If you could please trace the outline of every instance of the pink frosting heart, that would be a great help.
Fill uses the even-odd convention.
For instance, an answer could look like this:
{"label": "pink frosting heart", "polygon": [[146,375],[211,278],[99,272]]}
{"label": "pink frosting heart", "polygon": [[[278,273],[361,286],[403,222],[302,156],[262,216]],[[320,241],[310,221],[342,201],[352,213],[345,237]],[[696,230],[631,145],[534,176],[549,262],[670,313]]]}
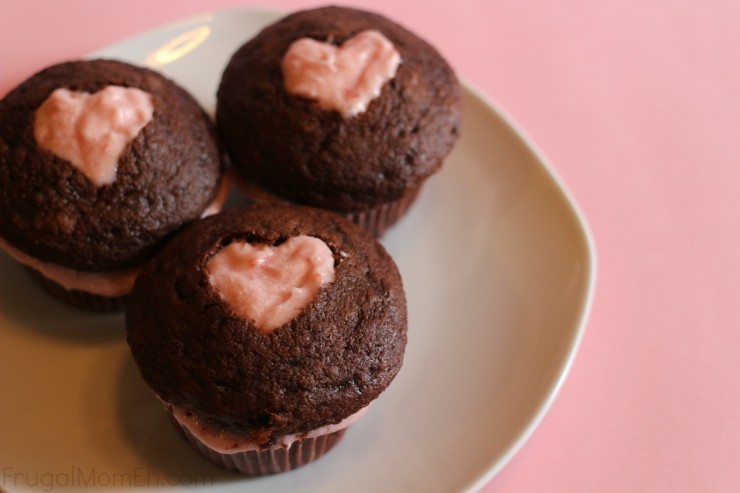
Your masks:
{"label": "pink frosting heart", "polygon": [[93,94],[60,88],[54,91],[36,111],[34,122],[34,136],[39,147],[64,159],[80,170],[97,187],[115,182],[118,161],[123,151],[153,116],[153,103],[151,95],[139,89],[116,86],[109,86]]}
{"label": "pink frosting heart", "polygon": [[365,111],[369,103],[380,95],[383,85],[394,77],[401,60],[400,55],[392,43],[379,32],[372,30],[368,30],[355,35],[339,47],[307,38],[302,38],[291,44],[282,61],[282,68],[286,92],[317,101],[323,110],[337,110],[347,119]]}
{"label": "pink frosting heart", "polygon": [[269,333],[293,319],[313,300],[321,286],[334,281],[334,257],[328,246],[318,238],[302,235],[293,237],[276,247],[262,244],[251,244],[245,241],[233,241],[209,259],[206,268],[210,284],[222,299],[229,305],[236,315],[253,321],[262,332]]}

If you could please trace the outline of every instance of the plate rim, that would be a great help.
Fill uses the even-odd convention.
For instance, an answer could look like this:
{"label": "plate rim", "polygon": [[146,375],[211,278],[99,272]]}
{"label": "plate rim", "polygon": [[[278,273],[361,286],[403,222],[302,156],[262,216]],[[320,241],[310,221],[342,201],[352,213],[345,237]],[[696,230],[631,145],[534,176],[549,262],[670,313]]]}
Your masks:
{"label": "plate rim", "polygon": [[470,484],[465,491],[469,493],[477,492],[492,480],[511,460],[531,437],[551,408],[571,370],[584,336],[592,308],[596,289],[598,265],[596,241],[585,215],[577,200],[558,173],[554,166],[531,137],[510,115],[502,106],[464,78],[460,78],[461,86],[487,111],[500,119],[532,154],[540,167],[546,172],[547,176],[564,199],[573,214],[579,235],[585,247],[586,260],[585,267],[587,271],[584,287],[584,295],[581,299],[577,322],[573,328],[567,354],[561,363],[554,383],[536,408],[532,417],[517,438],[491,467]]}

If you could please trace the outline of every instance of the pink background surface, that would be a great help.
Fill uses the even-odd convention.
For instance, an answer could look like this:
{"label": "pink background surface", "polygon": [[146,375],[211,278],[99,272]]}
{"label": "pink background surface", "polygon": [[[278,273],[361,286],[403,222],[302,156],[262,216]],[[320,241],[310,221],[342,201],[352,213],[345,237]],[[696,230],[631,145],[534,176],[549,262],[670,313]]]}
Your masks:
{"label": "pink background surface", "polygon": [[[532,137],[565,181],[589,220],[599,252],[598,285],[588,328],[570,374],[551,409],[529,441],[482,492],[735,492],[740,484],[740,320],[735,304],[740,292],[740,202],[737,191],[740,180],[740,2],[733,0],[684,1],[680,0],[588,0],[525,2],[510,0],[463,0],[448,2],[379,0],[346,2],[382,12],[430,40],[448,58],[461,77],[501,105]],[[0,95],[47,64],[79,56],[129,35],[194,13],[238,5],[259,5],[289,10],[318,4],[299,0],[155,2],[151,0],[46,2],[37,0],[5,0],[0,21]]]}

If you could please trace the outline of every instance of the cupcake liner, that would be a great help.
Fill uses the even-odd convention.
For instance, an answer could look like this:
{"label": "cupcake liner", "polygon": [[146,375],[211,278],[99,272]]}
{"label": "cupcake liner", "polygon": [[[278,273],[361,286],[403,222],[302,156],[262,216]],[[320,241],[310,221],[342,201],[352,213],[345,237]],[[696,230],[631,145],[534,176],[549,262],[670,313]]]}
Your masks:
{"label": "cupcake liner", "polygon": [[30,267],[26,267],[27,271],[34,280],[51,296],[56,299],[76,308],[97,313],[108,313],[124,310],[128,296],[112,297],[107,297],[79,290],[69,290],[61,285],[47,278],[36,270]]}
{"label": "cupcake liner", "polygon": [[188,441],[193,446],[213,463],[226,469],[237,471],[245,474],[254,476],[275,474],[289,471],[309,463],[321,457],[331,450],[341,439],[344,435],[346,428],[312,438],[298,439],[290,445],[286,447],[279,446],[275,448],[264,450],[254,450],[231,453],[221,453],[214,450],[209,447],[192,434],[188,428],[180,424],[170,412],[170,418],[173,424]]}
{"label": "cupcake liner", "polygon": [[[344,213],[336,211],[364,229],[377,238],[381,237],[386,231],[400,220],[408,211],[415,201],[419,194],[421,186],[407,190],[399,199],[363,211]],[[234,180],[239,191],[250,201],[258,203],[282,203],[287,204],[291,202],[270,193],[247,181],[235,174]]]}
{"label": "cupcake liner", "polygon": [[363,228],[375,237],[381,237],[389,228],[395,224],[405,215],[417,198],[421,187],[418,187],[413,189],[409,189],[402,197],[395,201],[387,203],[365,211],[351,213],[347,213],[346,217]]}

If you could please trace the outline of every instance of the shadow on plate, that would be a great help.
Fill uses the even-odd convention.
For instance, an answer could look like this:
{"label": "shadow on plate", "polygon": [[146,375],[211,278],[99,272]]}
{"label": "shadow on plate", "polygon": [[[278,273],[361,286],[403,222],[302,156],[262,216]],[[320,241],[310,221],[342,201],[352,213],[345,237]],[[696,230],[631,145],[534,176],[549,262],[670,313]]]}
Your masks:
{"label": "shadow on plate", "polygon": [[90,313],[70,307],[59,301],[50,297],[31,277],[24,269],[5,254],[0,253],[0,308],[0,318],[12,322],[24,330],[36,332],[46,337],[73,343],[96,344],[104,344],[123,337],[123,313],[99,314]]}

